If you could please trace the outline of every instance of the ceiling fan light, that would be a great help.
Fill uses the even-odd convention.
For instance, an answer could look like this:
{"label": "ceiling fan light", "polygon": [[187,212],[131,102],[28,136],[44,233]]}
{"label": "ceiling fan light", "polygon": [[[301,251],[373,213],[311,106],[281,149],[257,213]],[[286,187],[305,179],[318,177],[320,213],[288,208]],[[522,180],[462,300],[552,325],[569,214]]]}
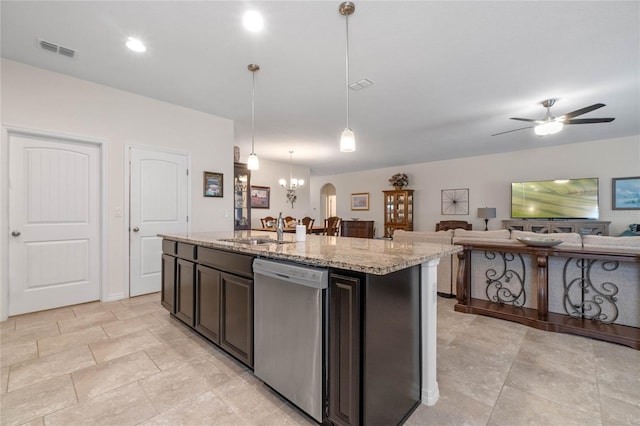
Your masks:
{"label": "ceiling fan light", "polygon": [[247,164],[247,168],[250,170],[259,170],[259,161],[258,157],[255,153],[251,153],[248,158]]}
{"label": "ceiling fan light", "polygon": [[562,122],[554,121],[549,121],[535,127],[534,131],[538,136],[542,136],[555,134],[563,130],[564,125]]}
{"label": "ceiling fan light", "polygon": [[356,150],[355,137],[353,131],[349,128],[345,128],[342,133],[340,143],[340,152],[353,152]]}

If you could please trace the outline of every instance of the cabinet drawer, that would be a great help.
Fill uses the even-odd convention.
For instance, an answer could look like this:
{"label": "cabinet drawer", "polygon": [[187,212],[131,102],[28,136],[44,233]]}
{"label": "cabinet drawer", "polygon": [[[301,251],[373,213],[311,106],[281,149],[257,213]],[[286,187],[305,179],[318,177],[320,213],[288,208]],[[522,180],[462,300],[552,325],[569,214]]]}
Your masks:
{"label": "cabinet drawer", "polygon": [[194,261],[196,258],[196,246],[194,245],[182,243],[177,243],[177,253],[178,257],[188,260]]}
{"label": "cabinet drawer", "polygon": [[224,251],[200,247],[198,253],[198,259],[199,263],[213,267],[220,270],[251,278],[253,275],[252,267],[253,257],[251,256]]}
{"label": "cabinet drawer", "polygon": [[162,244],[162,252],[165,254],[175,255],[176,253],[177,246],[177,242],[169,240],[163,239]]}

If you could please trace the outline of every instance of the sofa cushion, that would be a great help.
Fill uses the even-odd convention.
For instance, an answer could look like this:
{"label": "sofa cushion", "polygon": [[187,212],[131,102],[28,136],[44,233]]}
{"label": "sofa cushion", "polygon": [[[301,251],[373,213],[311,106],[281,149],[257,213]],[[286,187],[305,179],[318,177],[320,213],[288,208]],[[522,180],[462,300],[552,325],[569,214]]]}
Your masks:
{"label": "sofa cushion", "polygon": [[585,235],[582,240],[584,247],[594,247],[603,246],[631,248],[640,248],[640,236],[634,236],[621,238],[621,237],[608,236],[590,235]]}
{"label": "sofa cushion", "polygon": [[543,234],[527,231],[511,230],[511,239],[516,240],[523,237],[530,238],[541,238],[539,237],[547,238],[551,238],[559,240],[562,240],[564,245],[571,244],[582,245],[582,239],[579,233],[561,233]]}
{"label": "sofa cushion", "polygon": [[443,242],[442,239],[448,239],[450,244],[453,234],[453,230],[442,231],[432,232],[422,232],[414,231],[396,230],[393,235],[393,240],[396,241],[424,242],[429,242],[429,240],[437,239],[439,242]]}
{"label": "sofa cushion", "polygon": [[454,230],[454,237],[461,239],[477,238],[488,239],[510,239],[510,231],[506,229],[498,230],[480,231],[466,230],[458,228]]}

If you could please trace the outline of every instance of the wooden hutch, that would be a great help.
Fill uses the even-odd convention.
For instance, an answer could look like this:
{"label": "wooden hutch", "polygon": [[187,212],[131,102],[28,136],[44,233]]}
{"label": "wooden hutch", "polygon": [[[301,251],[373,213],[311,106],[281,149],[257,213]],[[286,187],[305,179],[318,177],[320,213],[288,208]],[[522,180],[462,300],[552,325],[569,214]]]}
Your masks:
{"label": "wooden hutch", "polygon": [[407,231],[413,231],[413,220],[414,190],[404,189],[384,191],[384,237],[391,238],[395,230],[400,229]]}

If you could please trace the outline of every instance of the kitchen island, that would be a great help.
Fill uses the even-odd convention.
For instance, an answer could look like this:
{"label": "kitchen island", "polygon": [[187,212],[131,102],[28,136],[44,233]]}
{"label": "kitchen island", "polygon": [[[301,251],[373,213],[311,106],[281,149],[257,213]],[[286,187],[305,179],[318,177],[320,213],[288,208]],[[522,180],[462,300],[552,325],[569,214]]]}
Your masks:
{"label": "kitchen island", "polygon": [[[163,305],[177,317],[214,342],[218,339],[221,347],[252,367],[252,331],[245,333],[241,339],[225,338],[224,326],[214,319],[211,326],[198,328],[200,321],[197,297],[203,290],[195,284],[200,280],[199,270],[217,269],[229,281],[247,289],[247,302],[242,308],[251,327],[252,294],[250,288],[252,273],[248,268],[254,258],[266,258],[325,268],[331,272],[329,320],[329,344],[334,351],[329,356],[329,421],[338,424],[371,424],[385,422],[380,416],[392,408],[365,402],[372,401],[395,392],[403,398],[410,394],[426,405],[434,405],[439,396],[436,374],[436,268],[440,257],[461,251],[459,246],[326,236],[307,235],[305,242],[295,242],[295,235],[284,234],[284,243],[276,243],[274,232],[241,231],[224,233],[163,234]],[[379,384],[388,370],[418,376],[407,389],[392,390]],[[396,339],[411,339],[410,354],[394,349]],[[387,310],[402,312],[406,306],[410,314],[397,316],[385,316]],[[396,331],[407,328],[406,337],[389,335],[394,326]],[[186,271],[186,287],[179,284],[181,271]],[[229,323],[238,324],[237,319],[228,319]],[[393,423],[400,422],[401,418],[393,418]],[[408,298],[411,305],[402,305]],[[221,323],[226,316],[220,313]],[[184,310],[181,300],[187,302]],[[386,352],[395,353],[391,358]]]}

